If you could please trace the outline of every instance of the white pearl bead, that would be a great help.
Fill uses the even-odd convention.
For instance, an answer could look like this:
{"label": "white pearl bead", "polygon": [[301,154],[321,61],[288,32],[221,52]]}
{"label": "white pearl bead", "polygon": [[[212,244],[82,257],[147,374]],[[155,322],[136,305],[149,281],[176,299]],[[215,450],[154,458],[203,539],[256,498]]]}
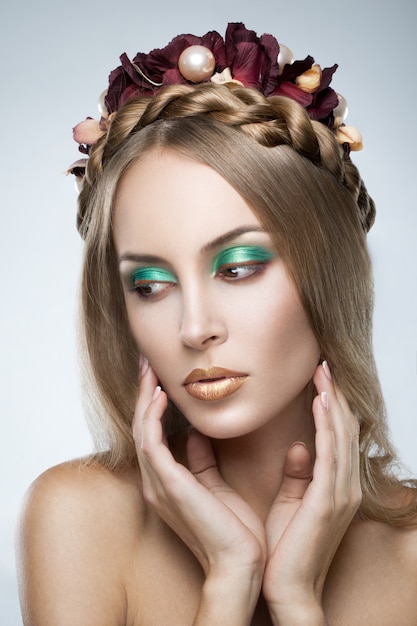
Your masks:
{"label": "white pearl bead", "polygon": [[108,111],[105,105],[105,98],[107,94],[107,89],[101,93],[101,94],[98,101],[98,110],[101,116],[101,117],[106,118],[108,117]]}
{"label": "white pearl bead", "polygon": [[185,49],[181,54],[179,58],[178,65],[179,70],[183,77],[188,80],[197,83],[209,79],[212,75],[216,65],[215,58],[210,49],[200,45],[193,45]]}
{"label": "white pearl bead", "polygon": [[294,61],[294,56],[291,50],[286,46],[282,44],[278,44],[280,45],[280,50],[278,55],[279,73],[281,75],[286,64],[292,64]]}
{"label": "white pearl bead", "polygon": [[337,128],[343,123],[346,118],[348,114],[348,105],[346,99],[341,95],[337,93],[338,101],[338,105],[334,108],[333,112],[334,118],[334,127]]}

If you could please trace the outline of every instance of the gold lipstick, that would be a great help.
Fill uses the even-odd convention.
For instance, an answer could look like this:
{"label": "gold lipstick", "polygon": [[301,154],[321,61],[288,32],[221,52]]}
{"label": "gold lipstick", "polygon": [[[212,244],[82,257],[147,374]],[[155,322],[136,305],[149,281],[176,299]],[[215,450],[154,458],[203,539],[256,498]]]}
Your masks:
{"label": "gold lipstick", "polygon": [[205,370],[198,368],[193,370],[187,377],[183,383],[187,392],[194,398],[205,401],[213,401],[222,399],[232,394],[240,388],[248,378],[247,374],[233,371],[218,367],[212,367]]}

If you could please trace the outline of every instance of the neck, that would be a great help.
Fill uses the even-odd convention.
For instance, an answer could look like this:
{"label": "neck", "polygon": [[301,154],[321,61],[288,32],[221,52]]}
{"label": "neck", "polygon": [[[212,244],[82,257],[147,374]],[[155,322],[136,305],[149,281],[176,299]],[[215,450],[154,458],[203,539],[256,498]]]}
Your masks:
{"label": "neck", "polygon": [[257,430],[241,437],[233,439],[211,440],[221,474],[228,484],[240,494],[257,513],[261,519],[265,519],[282,482],[285,459],[288,450],[295,441],[302,441],[314,455],[314,428],[311,417],[307,417],[304,411],[288,411],[286,415],[281,415]]}

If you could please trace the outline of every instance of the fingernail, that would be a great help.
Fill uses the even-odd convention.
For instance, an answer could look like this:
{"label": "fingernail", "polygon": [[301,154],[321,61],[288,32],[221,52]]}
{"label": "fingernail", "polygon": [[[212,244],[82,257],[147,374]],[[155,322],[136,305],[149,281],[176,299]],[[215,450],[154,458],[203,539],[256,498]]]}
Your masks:
{"label": "fingernail", "polygon": [[155,388],[154,393],[153,391],[152,401],[156,400],[159,395],[161,391],[161,386],[157,385]]}
{"label": "fingernail", "polygon": [[142,354],[140,354],[139,357],[139,368],[141,371],[144,363],[144,358]]}
{"label": "fingernail", "polygon": [[322,392],[320,398],[321,396],[321,402],[323,407],[327,410],[329,409],[328,396],[327,392]]}
{"label": "fingernail", "polygon": [[304,447],[305,448],[307,448],[306,444],[304,442],[300,441],[296,441],[289,447],[291,448],[297,445],[300,445]]}
{"label": "fingernail", "polygon": [[328,364],[326,360],[325,359],[322,363],[322,365],[324,372],[326,376],[329,380],[332,380],[332,375]]}

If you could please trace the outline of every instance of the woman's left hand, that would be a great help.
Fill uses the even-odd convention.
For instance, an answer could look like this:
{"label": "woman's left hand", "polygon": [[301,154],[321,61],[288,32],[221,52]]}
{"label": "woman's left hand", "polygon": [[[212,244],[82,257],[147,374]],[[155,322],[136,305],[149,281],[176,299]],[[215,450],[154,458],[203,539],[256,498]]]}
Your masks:
{"label": "woman's left hand", "polygon": [[327,366],[319,365],[313,379],[318,393],[313,402],[313,413],[316,431],[316,458],[313,464],[310,454],[304,444],[296,442],[287,453],[283,481],[270,511],[266,524],[268,559],[263,581],[263,594],[267,602],[274,623],[295,625],[300,624],[318,625],[326,624],[321,602],[322,593],[327,573],[335,553],[361,501],[359,462],[359,429],[357,421],[352,414],[344,396],[333,382]]}

